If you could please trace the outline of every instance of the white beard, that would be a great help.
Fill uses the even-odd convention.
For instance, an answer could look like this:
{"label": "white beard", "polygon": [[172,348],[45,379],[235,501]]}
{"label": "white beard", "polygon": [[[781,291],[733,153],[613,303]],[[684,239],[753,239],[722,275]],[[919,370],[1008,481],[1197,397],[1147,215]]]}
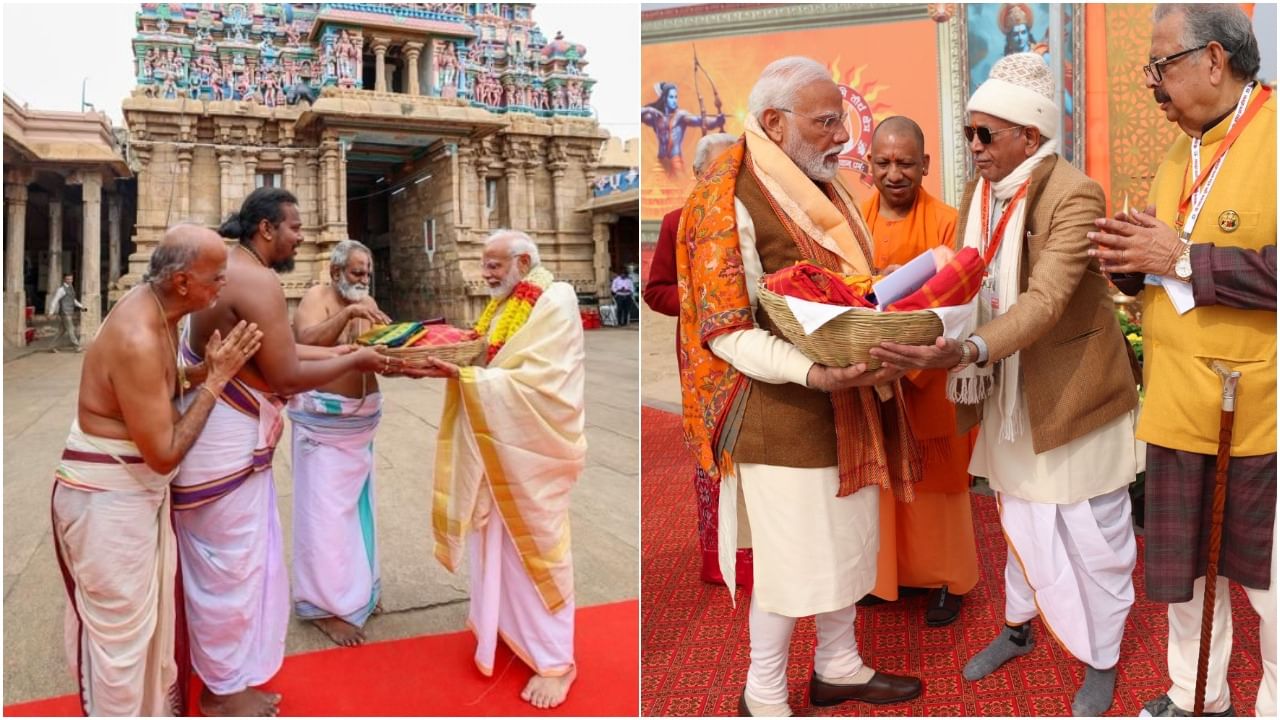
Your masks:
{"label": "white beard", "polygon": [[[824,161],[828,155],[803,144],[799,139],[798,134],[793,133],[788,138],[782,148],[785,154],[810,178],[819,181],[830,182],[835,179],[839,168],[838,162],[828,164]],[[834,157],[838,156],[839,150],[831,151],[830,156]]]}
{"label": "white beard", "polygon": [[492,299],[502,300],[511,294],[515,286],[523,279],[523,275],[520,273],[519,266],[513,263],[508,273],[499,286],[490,288],[489,293]]}
{"label": "white beard", "polygon": [[344,280],[339,280],[336,285],[336,289],[342,298],[351,303],[355,303],[360,302],[367,298],[369,289],[367,285],[355,283],[350,283]]}

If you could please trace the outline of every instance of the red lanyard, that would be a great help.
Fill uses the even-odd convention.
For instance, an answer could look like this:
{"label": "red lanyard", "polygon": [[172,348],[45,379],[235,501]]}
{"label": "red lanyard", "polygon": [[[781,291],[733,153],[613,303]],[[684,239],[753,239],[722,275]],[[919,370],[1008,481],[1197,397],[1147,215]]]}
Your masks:
{"label": "red lanyard", "polygon": [[[1272,92],[1270,86],[1261,85],[1256,100],[1252,101],[1245,112],[1230,130],[1209,164],[1203,167],[1199,176],[1179,203],[1177,218],[1177,224],[1181,225],[1192,203],[1193,197],[1197,190],[1209,176],[1212,170],[1239,137],[1247,125],[1257,114]],[[1184,170],[1183,183],[1185,189],[1188,172]],[[1188,171],[1190,167],[1190,161],[1188,161]]]}
{"label": "red lanyard", "polygon": [[[1030,180],[1026,180],[1019,188],[1007,205],[996,227],[988,239],[984,256],[984,265],[989,267],[1000,246],[1006,226],[1013,215],[1014,206],[1026,195]],[[990,226],[990,211],[991,193],[984,188],[981,209],[982,230],[984,234]]]}

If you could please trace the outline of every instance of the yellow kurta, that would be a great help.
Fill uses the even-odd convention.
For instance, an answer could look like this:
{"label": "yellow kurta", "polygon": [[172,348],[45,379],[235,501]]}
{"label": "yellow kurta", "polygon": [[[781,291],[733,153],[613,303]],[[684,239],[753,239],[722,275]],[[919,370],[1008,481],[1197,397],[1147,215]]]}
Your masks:
{"label": "yellow kurta", "polygon": [[[939,587],[946,583],[951,593],[964,594],[977,585],[978,573],[968,491],[971,434],[956,435],[955,406],[946,399],[946,370],[910,372],[902,386],[913,430],[926,446],[924,480],[915,486],[917,496],[912,503],[897,502],[891,493],[880,493],[880,537],[877,578],[874,595],[891,601],[898,598],[898,587]],[[897,221],[887,218],[880,213],[878,193],[865,203],[863,211],[875,241],[875,267],[906,263],[920,254],[939,245],[954,246],[958,212],[920,189],[910,215]]]}
{"label": "yellow kurta", "polygon": [[[1276,453],[1276,312],[1237,309],[1221,306],[1196,307],[1179,317],[1163,288],[1147,285],[1143,297],[1145,399],[1137,433],[1138,439],[1167,448],[1209,455],[1217,453],[1222,383],[1207,362],[1219,358],[1242,373],[1238,392],[1231,454],[1236,457]],[[1259,250],[1264,246],[1277,243],[1275,96],[1270,97],[1230,149],[1193,229],[1192,242]],[[1151,194],[1160,220],[1173,226],[1190,165],[1190,138],[1184,134],[1175,141],[1157,173]],[[1229,117],[1204,135],[1200,160],[1205,168],[1225,138],[1230,122]],[[1232,215],[1238,216],[1238,227],[1230,231]],[[1257,89],[1250,102],[1257,102]]]}

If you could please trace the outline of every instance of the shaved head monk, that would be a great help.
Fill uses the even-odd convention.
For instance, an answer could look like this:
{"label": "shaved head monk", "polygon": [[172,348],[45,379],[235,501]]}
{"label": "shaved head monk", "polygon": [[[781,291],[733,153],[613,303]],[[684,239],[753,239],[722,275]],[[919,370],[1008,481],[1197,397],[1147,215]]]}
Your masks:
{"label": "shaved head monk", "polygon": [[216,332],[225,332],[241,320],[256,322],[263,332],[263,350],[225,387],[207,425],[183,463],[174,484],[175,523],[182,563],[184,596],[192,646],[192,664],[206,686],[199,701],[204,715],[275,716],[281,696],[256,689],[277,673],[283,659],[290,600],[271,465],[275,447],[282,431],[284,398],[328,383],[349,373],[399,369],[400,362],[366,347],[357,351],[296,345],[278,272],[291,270],[297,246],[302,242],[302,221],[296,198],[285,189],[266,187],[253,191],[219,229],[221,235],[238,240],[227,264],[227,285],[217,306],[193,315],[188,340],[182,349],[187,360],[201,360],[194,351]]}
{"label": "shaved head monk", "polygon": [[[206,362],[186,375],[177,364],[176,324],[185,314],[214,304],[226,280],[227,249],[216,233],[194,224],[171,227],[151,256],[147,277],[112,308],[84,358],[76,414],[55,478],[52,506],[55,547],[68,593],[68,656],[80,686],[81,710],[87,715],[132,716],[185,714],[185,678],[179,678],[180,653],[185,651],[185,631],[175,628],[177,555],[170,517],[170,482],[178,465],[202,429],[222,388],[260,347],[261,334],[254,325],[239,321],[223,336],[214,331],[204,346]],[[174,409],[173,396],[197,376],[203,377],[182,414]]]}
{"label": "shaved head monk", "polygon": [[[897,600],[899,587],[930,589],[925,615],[928,626],[946,625],[958,618],[962,597],[977,584],[978,572],[968,489],[969,437],[956,435],[955,407],[946,397],[946,370],[926,370],[909,372],[902,383],[910,422],[918,440],[930,446],[925,455],[924,478],[915,488],[917,494],[912,503],[899,502],[889,493],[880,494],[880,540],[876,585],[871,594],[882,600]],[[908,117],[895,116],[884,119],[875,129],[868,158],[877,192],[864,203],[863,214],[875,240],[875,265],[882,269],[896,267],[937,246],[954,246],[958,211],[931,196],[922,186],[930,164],[921,127]]]}

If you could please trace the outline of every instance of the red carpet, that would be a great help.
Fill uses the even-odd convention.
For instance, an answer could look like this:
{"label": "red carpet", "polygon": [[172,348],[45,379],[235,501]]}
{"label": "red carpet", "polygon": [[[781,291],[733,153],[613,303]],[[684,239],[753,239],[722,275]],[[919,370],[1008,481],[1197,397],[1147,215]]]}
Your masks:
{"label": "red carpet", "polygon": [[[1072,697],[1083,680],[1083,665],[1059,647],[1036,620],[1036,649],[976,683],[965,682],[960,672],[966,660],[987,645],[1003,622],[1003,572],[1006,550],[992,498],[974,495],[973,510],[981,578],[978,586],[966,596],[960,618],[950,626],[932,629],[923,624],[923,596],[858,610],[857,635],[864,660],[877,670],[922,676],[926,687],[921,699],[887,707],[850,702],[828,709],[808,707],[807,694],[815,641],[813,620],[801,619],[793,636],[789,670],[789,701],[798,715],[1002,716],[1069,715]],[[739,590],[735,609],[724,587],[699,583],[692,462],[685,450],[677,415],[643,408],[642,709],[644,715],[735,715],[749,660],[747,613],[749,596]],[[1141,537],[1135,579],[1137,601],[1128,618],[1121,654],[1115,701],[1108,715],[1135,716],[1144,702],[1167,691],[1167,607],[1145,599]],[[1228,672],[1237,715],[1251,715],[1261,673],[1257,619],[1240,589],[1233,585],[1232,602],[1236,639]]]}
{"label": "red carpet", "polygon": [[[570,716],[635,716],[637,711],[637,601],[626,601],[577,610],[576,651],[579,673],[566,702],[553,710],[538,711],[518,697],[531,672],[500,642],[493,679],[482,676],[473,664],[474,640],[470,631],[373,643],[355,648],[336,648],[286,657],[282,670],[265,688],[284,695],[280,714],[290,716],[518,716],[541,715]],[[3,714],[11,716],[79,715],[79,707],[75,695],[64,696],[6,706]],[[191,694],[191,712],[197,713],[198,679]]]}

